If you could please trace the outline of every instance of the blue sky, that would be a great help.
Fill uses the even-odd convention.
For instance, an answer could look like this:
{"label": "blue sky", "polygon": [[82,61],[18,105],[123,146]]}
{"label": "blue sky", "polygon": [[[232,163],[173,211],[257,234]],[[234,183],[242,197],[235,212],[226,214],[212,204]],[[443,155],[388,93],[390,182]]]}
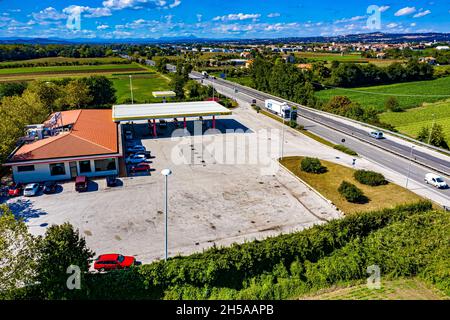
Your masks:
{"label": "blue sky", "polygon": [[[249,38],[332,35],[371,32],[375,31],[404,33],[409,32],[450,32],[450,0],[427,1],[351,0],[344,1],[328,0],[313,1],[287,0],[154,0],[0,0],[0,37],[44,37],[77,38],[101,38],[105,39],[124,38],[153,38],[194,35],[198,37],[217,38]],[[377,5],[380,10],[381,28],[377,30],[370,30],[367,26],[368,15],[367,8],[371,5]],[[71,28],[67,26],[68,16],[80,15],[80,27]]]}

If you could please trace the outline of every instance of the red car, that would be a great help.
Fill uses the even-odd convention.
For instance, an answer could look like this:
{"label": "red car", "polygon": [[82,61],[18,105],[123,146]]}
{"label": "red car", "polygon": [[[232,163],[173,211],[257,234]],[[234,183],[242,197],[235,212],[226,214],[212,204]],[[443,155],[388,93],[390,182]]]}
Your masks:
{"label": "red car", "polygon": [[124,256],[120,254],[105,254],[99,256],[94,263],[94,269],[98,271],[107,271],[112,270],[125,269],[135,265],[136,261],[135,257],[129,256]]}
{"label": "red car", "polygon": [[11,185],[8,190],[8,196],[12,197],[16,197],[21,195],[23,191],[23,185],[21,184],[13,184],[15,185]]}
{"label": "red car", "polygon": [[140,163],[136,165],[131,167],[131,171],[132,173],[141,172],[149,172],[150,170],[150,165],[146,163]]}

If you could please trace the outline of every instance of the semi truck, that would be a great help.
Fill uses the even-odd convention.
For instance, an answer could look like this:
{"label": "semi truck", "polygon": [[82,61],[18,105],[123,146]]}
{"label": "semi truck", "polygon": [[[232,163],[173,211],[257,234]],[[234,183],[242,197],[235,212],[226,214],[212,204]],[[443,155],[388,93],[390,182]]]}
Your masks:
{"label": "semi truck", "polygon": [[276,101],[277,100],[267,99],[269,100],[265,100],[265,107],[270,111],[282,117],[282,118],[289,119],[291,118],[291,108],[287,103]]}

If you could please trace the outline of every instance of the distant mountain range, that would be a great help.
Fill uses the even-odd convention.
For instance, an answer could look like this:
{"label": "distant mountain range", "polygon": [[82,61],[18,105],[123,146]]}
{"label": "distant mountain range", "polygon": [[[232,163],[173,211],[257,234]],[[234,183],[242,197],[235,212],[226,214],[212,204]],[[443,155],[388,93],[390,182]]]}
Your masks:
{"label": "distant mountain range", "polygon": [[50,38],[0,38],[0,43],[5,44],[76,44],[84,43],[97,44],[121,44],[125,43],[138,44],[157,44],[176,43],[181,44],[208,43],[212,44],[217,43],[252,44],[295,43],[312,43],[317,42],[321,43],[334,42],[344,43],[353,42],[376,43],[426,42],[450,42],[450,33],[414,33],[398,34],[376,33],[368,33],[366,34],[357,34],[333,36],[292,37],[280,38],[242,39],[220,38],[215,39],[211,38],[199,38],[193,35],[176,37],[166,37],[142,39],[137,38],[117,39],[83,38],[70,39]]}

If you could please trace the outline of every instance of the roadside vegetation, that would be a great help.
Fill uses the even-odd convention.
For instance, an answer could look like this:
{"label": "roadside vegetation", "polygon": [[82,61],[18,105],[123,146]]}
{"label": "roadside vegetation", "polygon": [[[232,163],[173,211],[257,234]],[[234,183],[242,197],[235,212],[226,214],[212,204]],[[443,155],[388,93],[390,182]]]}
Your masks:
{"label": "roadside vegetation", "polygon": [[[369,185],[374,184],[376,179],[378,184],[382,178],[377,175],[374,178],[374,173],[361,173],[354,169],[337,164],[328,161],[320,160],[321,165],[326,167],[327,172],[320,174],[310,173],[302,170],[302,163],[305,158],[301,157],[285,157],[279,162],[294,174],[314,188],[347,215],[362,212],[377,210],[398,205],[412,203],[422,200],[422,198],[410,191],[393,183],[386,183],[376,186]],[[354,187],[360,190],[366,198],[362,198],[358,199],[359,192]],[[347,182],[343,188],[343,195],[339,190],[343,181]],[[354,177],[356,176],[365,183],[362,183]],[[362,175],[366,176],[363,178],[359,177]],[[354,185],[349,187],[348,183]],[[350,196],[347,198],[347,191]],[[366,201],[357,201],[363,199]]]}
{"label": "roadside vegetation", "polygon": [[[10,281],[4,284],[0,293],[4,299],[239,299],[290,299],[314,294],[324,289],[339,286],[348,286],[367,279],[367,266],[376,265],[380,267],[382,282],[414,276],[445,295],[450,296],[450,254],[447,235],[450,231],[450,216],[445,212],[432,211],[430,202],[420,202],[406,206],[357,214],[294,233],[222,248],[214,247],[203,252],[183,257],[173,257],[166,262],[159,261],[125,270],[114,271],[102,274],[96,273],[82,274],[81,290],[66,290],[67,275],[66,269],[69,264],[80,265],[84,269],[93,254],[86,246],[83,238],[67,224],[59,227],[50,227],[45,236],[36,238],[28,234],[24,223],[14,219],[5,207],[0,223],[0,238],[11,233],[7,230],[21,228],[20,237],[30,239],[23,245],[21,258],[27,261],[20,270],[9,266],[15,266],[11,248],[16,238],[11,238],[7,246],[2,246],[3,268],[8,267]],[[36,245],[39,250],[29,250],[29,245]],[[17,282],[29,284],[19,288]],[[50,269],[53,277],[48,278]]]}

